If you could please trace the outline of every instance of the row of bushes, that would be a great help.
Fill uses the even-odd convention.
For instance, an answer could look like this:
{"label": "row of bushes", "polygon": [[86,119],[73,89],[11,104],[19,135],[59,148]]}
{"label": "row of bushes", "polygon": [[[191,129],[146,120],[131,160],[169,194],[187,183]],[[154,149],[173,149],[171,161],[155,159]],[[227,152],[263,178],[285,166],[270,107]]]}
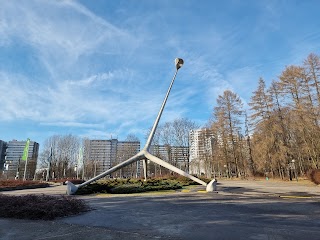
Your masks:
{"label": "row of bushes", "polygon": [[[187,178],[183,177],[170,177],[166,178],[158,178],[148,179],[146,182],[142,179],[117,179],[101,180],[90,184],[81,188],[77,192],[77,194],[107,193],[122,194],[132,193],[136,193],[152,191],[167,190],[173,190],[180,189],[184,186],[187,186],[193,184],[198,184],[193,181]],[[206,183],[210,180],[205,179]]]}
{"label": "row of bushes", "polygon": [[46,187],[51,186],[49,185],[51,184],[38,181],[32,181],[28,180],[24,181],[20,180],[2,180],[4,181],[0,181],[0,191],[11,190],[16,190],[29,188],[33,188]]}
{"label": "row of bushes", "polygon": [[64,179],[49,180],[52,182],[56,183],[60,183],[64,185],[66,185],[66,181],[72,182],[74,184],[80,184],[86,181],[82,180],[83,179],[76,179],[62,178]]}
{"label": "row of bushes", "polygon": [[[79,194],[102,193],[136,193],[149,191],[168,190],[173,190],[181,188],[184,186],[199,184],[188,178],[180,176],[173,175],[169,175],[163,178],[153,178],[146,181],[142,179],[116,179],[102,180],[91,184],[83,188],[79,189]],[[17,180],[5,180],[0,182],[0,191],[11,190],[25,189],[30,188],[47,187],[51,185],[45,182],[35,181],[25,180],[27,181]],[[78,179],[60,179],[52,182],[65,184],[66,181],[70,181],[74,184],[80,184],[84,182],[84,180]],[[211,180],[207,179],[201,179],[207,183]]]}

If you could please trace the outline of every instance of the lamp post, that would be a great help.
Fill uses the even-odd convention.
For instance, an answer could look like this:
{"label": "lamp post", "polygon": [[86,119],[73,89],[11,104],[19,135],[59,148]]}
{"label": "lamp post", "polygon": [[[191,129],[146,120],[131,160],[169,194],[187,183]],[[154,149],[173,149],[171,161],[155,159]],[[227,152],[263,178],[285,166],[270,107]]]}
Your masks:
{"label": "lamp post", "polygon": [[226,178],[228,178],[228,170],[227,165],[224,165],[224,166],[226,173]]}
{"label": "lamp post", "polygon": [[6,160],[4,166],[4,170],[6,173],[6,179],[8,179],[9,166],[11,165],[12,161],[10,160]]}
{"label": "lamp post", "polygon": [[51,164],[53,152],[52,153],[52,148],[51,146],[50,155],[48,159],[48,165],[46,177],[46,180],[48,183],[49,177]]}
{"label": "lamp post", "polygon": [[75,164],[74,170],[76,177],[77,180],[78,178],[78,166],[79,165]]}
{"label": "lamp post", "polygon": [[18,165],[17,166],[17,170],[15,178],[15,180],[18,180],[20,176],[20,165],[21,157],[19,157]]}
{"label": "lamp post", "polygon": [[291,169],[293,170],[296,180],[297,182],[298,180],[298,176],[297,175],[295,163],[295,159],[292,159],[291,162]]}

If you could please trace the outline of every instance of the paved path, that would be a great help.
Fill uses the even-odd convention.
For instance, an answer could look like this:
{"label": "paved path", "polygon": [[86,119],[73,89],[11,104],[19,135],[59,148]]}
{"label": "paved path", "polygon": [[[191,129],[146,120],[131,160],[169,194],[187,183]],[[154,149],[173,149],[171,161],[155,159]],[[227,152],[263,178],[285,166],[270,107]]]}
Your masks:
{"label": "paved path", "polygon": [[5,191],[1,192],[2,194],[11,195],[21,195],[34,194],[38,194],[57,195],[65,195],[66,193],[66,185],[54,185],[49,187],[43,188],[38,188],[21,190]]}
{"label": "paved path", "polygon": [[[218,193],[205,193],[194,191],[183,193],[179,192],[167,194],[140,194],[120,196],[101,195],[81,196],[94,210],[81,215],[59,219],[55,221],[36,221],[0,219],[0,233],[1,239],[254,239],[258,240],[265,239],[320,239],[320,187],[309,185],[268,181],[219,181]],[[42,189],[42,193],[49,194],[64,194],[65,186]],[[10,191],[5,194],[22,194],[38,192],[33,190]],[[201,185],[198,189],[204,189]]]}

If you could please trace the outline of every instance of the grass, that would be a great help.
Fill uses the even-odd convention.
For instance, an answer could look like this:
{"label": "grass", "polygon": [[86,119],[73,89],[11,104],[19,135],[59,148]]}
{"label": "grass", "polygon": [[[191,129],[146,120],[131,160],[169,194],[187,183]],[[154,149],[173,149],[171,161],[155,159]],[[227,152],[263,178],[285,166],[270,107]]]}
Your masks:
{"label": "grass", "polygon": [[36,220],[52,220],[59,217],[63,217],[78,214],[90,210],[84,201],[73,197],[67,196],[59,196],[37,195],[11,196],[0,194],[0,217],[9,218],[27,219]]}

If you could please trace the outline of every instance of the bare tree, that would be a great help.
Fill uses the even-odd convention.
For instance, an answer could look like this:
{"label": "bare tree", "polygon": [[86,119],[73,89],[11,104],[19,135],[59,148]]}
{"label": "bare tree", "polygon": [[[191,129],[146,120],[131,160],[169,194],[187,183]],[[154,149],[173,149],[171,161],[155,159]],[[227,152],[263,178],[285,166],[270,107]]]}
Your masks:
{"label": "bare tree", "polygon": [[[50,178],[72,178],[76,176],[74,169],[76,163],[77,155],[80,146],[80,142],[78,137],[77,137],[70,134],[65,136],[57,135],[52,136],[45,140],[43,149],[41,155],[42,162],[41,165],[45,167],[45,166],[49,166],[49,159],[50,161]],[[50,159],[49,157],[51,150],[52,147],[52,156]]]}
{"label": "bare tree", "polygon": [[[193,129],[198,128],[198,125],[194,122],[186,118],[179,118],[171,122],[167,122],[158,126],[157,130],[154,137],[152,145],[154,154],[159,157],[167,161],[173,165],[180,168],[185,171],[188,171],[189,167],[189,153],[188,149],[189,145],[189,132]],[[154,165],[151,162],[150,169],[154,169],[154,174],[167,174],[170,172],[168,170],[160,166]],[[166,150],[165,153],[161,153],[160,149],[163,149],[163,146]]]}

